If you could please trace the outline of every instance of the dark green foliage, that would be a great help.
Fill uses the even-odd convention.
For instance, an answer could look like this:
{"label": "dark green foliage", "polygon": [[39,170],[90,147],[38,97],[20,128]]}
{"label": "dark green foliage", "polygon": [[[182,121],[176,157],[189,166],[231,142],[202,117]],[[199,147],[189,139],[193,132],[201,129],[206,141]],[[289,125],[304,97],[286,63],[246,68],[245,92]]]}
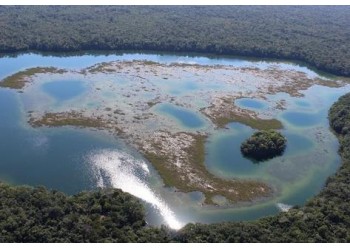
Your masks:
{"label": "dark green foliage", "polygon": [[175,239],[180,242],[350,242],[350,152],[350,135],[347,128],[350,123],[350,116],[348,111],[350,107],[350,93],[339,99],[331,108],[329,114],[331,126],[336,133],[341,143],[340,152],[343,160],[343,164],[335,175],[329,178],[325,186],[319,195],[313,198],[303,208],[294,208],[286,212],[252,222],[229,222],[206,225],[200,224],[189,224],[179,232]]}
{"label": "dark green foliage", "polygon": [[286,143],[287,141],[285,137],[278,132],[273,130],[266,130],[264,131],[259,131],[255,132],[252,136],[242,143],[241,147],[241,151],[244,156],[258,161],[265,160],[272,158],[276,156],[282,155],[286,147]]}
{"label": "dark green foliage", "polygon": [[14,187],[0,183],[0,242],[151,242],[160,242],[169,240],[165,229],[150,228],[145,226],[143,207],[137,199],[119,190],[101,190],[93,192],[83,192],[74,196],[68,196],[62,193],[55,191],[49,191],[43,187],[36,188],[24,187]]}
{"label": "dark green foliage", "polygon": [[331,107],[329,114],[329,118],[331,127],[333,128],[335,132],[344,136],[348,135],[350,131],[350,93],[341,97],[338,102]]}
{"label": "dark green foliage", "polygon": [[342,75],[350,75],[350,24],[349,6],[0,6],[0,52],[12,52],[34,50],[51,52],[56,51],[109,50],[150,50],[176,52],[195,52],[242,56],[265,57],[298,60],[309,63],[319,69]]}

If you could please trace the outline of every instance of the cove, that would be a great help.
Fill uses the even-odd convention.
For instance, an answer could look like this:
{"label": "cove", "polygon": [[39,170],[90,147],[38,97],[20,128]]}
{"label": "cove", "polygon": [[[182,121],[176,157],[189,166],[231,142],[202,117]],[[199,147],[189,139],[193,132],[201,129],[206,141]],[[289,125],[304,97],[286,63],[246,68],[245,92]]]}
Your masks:
{"label": "cove", "polygon": [[164,104],[159,104],[157,108],[159,111],[168,115],[178,122],[183,126],[189,128],[199,128],[203,126],[204,125],[204,121],[195,113],[191,111],[181,107],[166,103]]}

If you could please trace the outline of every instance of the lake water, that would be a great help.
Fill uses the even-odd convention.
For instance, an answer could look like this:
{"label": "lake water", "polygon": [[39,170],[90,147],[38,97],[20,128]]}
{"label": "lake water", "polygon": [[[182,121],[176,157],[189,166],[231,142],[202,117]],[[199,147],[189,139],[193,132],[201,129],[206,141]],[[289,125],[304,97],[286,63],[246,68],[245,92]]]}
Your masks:
{"label": "lake water", "polygon": [[[218,85],[216,75],[200,84],[193,75],[186,75],[187,81],[165,77],[150,80],[152,88],[157,88],[159,93],[176,98],[188,104],[185,108],[177,103],[162,102],[155,105],[152,109],[164,122],[184,131],[209,130],[210,134],[206,143],[206,166],[210,172],[223,178],[245,178],[261,180],[273,186],[275,193],[274,197],[266,201],[222,207],[202,206],[203,196],[199,191],[187,194],[163,187],[162,180],[154,168],[141,154],[122,139],[113,137],[105,132],[93,129],[63,128],[31,128],[27,123],[27,111],[34,110],[64,111],[69,107],[88,110],[98,107],[129,107],[128,99],[123,91],[134,87],[134,79],[99,74],[93,79],[88,79],[83,76],[44,76],[37,80],[38,84],[21,93],[12,90],[0,88],[0,180],[13,184],[42,185],[71,194],[100,187],[111,186],[122,189],[140,198],[147,208],[147,222],[157,225],[164,223],[176,229],[189,222],[215,222],[235,220],[250,220],[279,212],[278,203],[301,205],[320,191],[329,175],[333,174],[340,165],[340,158],[337,153],[339,143],[329,129],[327,117],[329,107],[342,95],[350,90],[348,86],[333,88],[315,85],[302,92],[304,96],[294,97],[281,93],[266,95],[267,100],[252,98],[240,98],[233,105],[263,113],[266,112],[283,123],[284,127],[281,132],[288,140],[285,154],[265,162],[257,163],[243,157],[240,152],[240,143],[250,136],[255,130],[240,123],[231,123],[224,129],[215,129],[209,125],[208,119],[202,114],[191,109],[191,105],[199,109],[207,104],[203,90],[218,91],[239,91],[225,86]],[[169,64],[174,62],[207,65],[230,65],[236,67],[255,67],[263,69],[273,67],[303,72],[313,77],[318,74],[304,67],[289,63],[229,58],[209,58],[202,56],[166,55],[131,53],[132,54],[88,55],[60,57],[31,54],[0,58],[0,79],[27,68],[41,66],[57,67],[71,69],[81,69],[98,63],[119,60],[127,61],[138,60],[147,60]],[[270,109],[280,100],[285,100],[286,110]],[[156,98],[155,92],[149,91],[133,98]],[[150,130],[162,125],[156,124],[148,124]],[[91,94],[91,89],[98,91]]]}
{"label": "lake water", "polygon": [[286,112],[283,114],[283,118],[289,123],[295,126],[311,126],[316,124],[320,122],[321,116],[317,114],[300,112]]}
{"label": "lake water", "polygon": [[265,108],[266,105],[261,101],[247,98],[243,98],[236,100],[235,104],[240,107],[245,108],[251,109],[255,109],[259,110]]}
{"label": "lake water", "polygon": [[47,93],[55,98],[59,101],[63,101],[71,99],[77,96],[78,95],[83,93],[86,88],[82,82],[78,81],[52,81],[54,82],[49,82],[43,85],[43,90]]}
{"label": "lake water", "polygon": [[199,115],[194,112],[178,106],[166,103],[163,103],[158,105],[157,109],[161,112],[167,115],[171,116],[171,118],[176,120],[182,126],[193,129],[194,128],[199,128],[203,126],[205,122],[201,119]]}

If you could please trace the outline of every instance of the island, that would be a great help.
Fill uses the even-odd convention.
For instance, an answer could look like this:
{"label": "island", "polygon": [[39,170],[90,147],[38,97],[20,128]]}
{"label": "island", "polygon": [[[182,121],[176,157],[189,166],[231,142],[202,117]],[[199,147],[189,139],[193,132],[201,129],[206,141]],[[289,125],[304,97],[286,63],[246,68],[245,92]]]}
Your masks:
{"label": "island", "polygon": [[252,159],[257,161],[261,161],[266,160],[282,155],[285,150],[287,142],[286,138],[280,133],[276,131],[272,130],[266,130],[264,131],[257,131],[249,138],[241,144],[241,151],[244,156]]}

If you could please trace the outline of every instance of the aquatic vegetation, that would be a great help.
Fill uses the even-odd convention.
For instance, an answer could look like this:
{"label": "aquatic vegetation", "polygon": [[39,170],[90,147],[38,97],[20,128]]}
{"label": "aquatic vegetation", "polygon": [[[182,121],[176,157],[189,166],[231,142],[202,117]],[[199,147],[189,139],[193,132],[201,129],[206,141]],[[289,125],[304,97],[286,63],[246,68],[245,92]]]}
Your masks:
{"label": "aquatic vegetation", "polygon": [[37,119],[33,117],[30,118],[28,122],[34,127],[48,126],[48,127],[71,126],[83,127],[102,128],[105,126],[104,122],[100,119],[96,118],[84,117],[81,113],[73,111],[69,112],[55,113],[45,113],[41,118]]}
{"label": "aquatic vegetation", "polygon": [[265,160],[278,156],[282,155],[286,147],[287,140],[283,135],[276,131],[270,130],[265,131],[260,131],[256,132],[249,138],[241,144],[241,151],[244,156],[251,158],[258,161]]}
{"label": "aquatic vegetation", "polygon": [[263,119],[255,117],[252,117],[248,115],[242,114],[236,114],[232,113],[229,117],[217,117],[214,121],[220,129],[224,127],[228,124],[232,122],[238,122],[248,126],[254,129],[262,130],[277,129],[282,129],[283,125],[279,120],[275,119]]}

